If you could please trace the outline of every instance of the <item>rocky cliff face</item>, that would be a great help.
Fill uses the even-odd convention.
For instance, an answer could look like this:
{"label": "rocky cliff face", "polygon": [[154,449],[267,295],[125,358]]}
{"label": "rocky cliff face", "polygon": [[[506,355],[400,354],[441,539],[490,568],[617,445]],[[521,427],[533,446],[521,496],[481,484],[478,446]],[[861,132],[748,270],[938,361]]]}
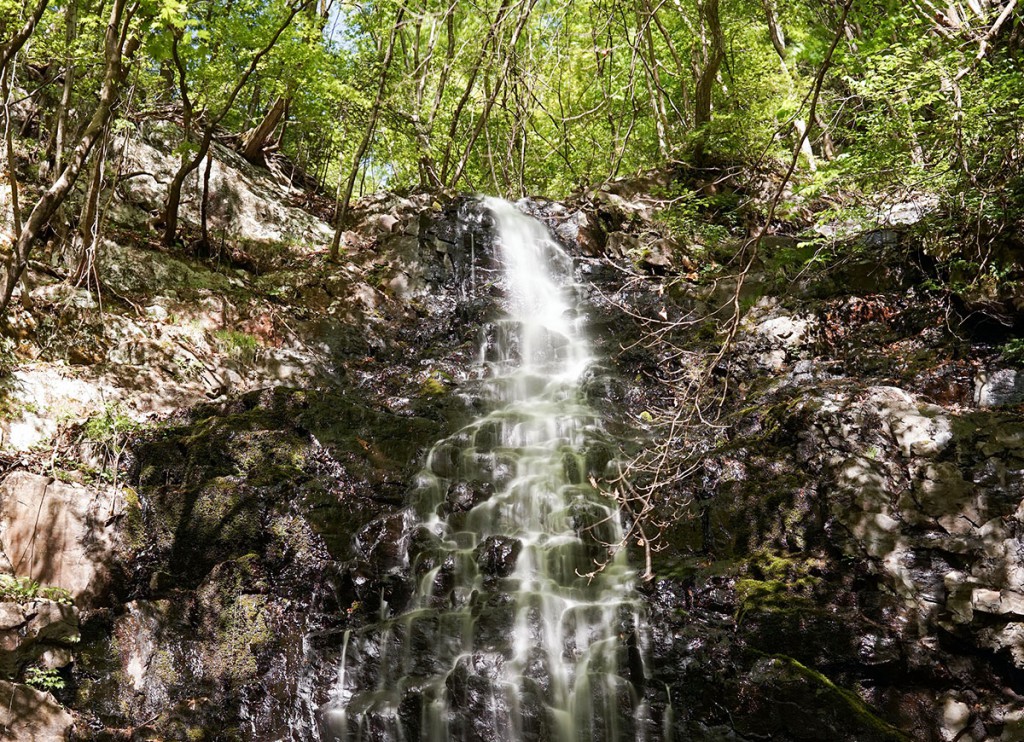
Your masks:
{"label": "rocky cliff face", "polygon": [[[857,236],[861,244],[888,243],[891,264],[847,262],[789,280],[778,264],[797,241],[769,240],[739,296],[743,313],[734,342],[721,354],[707,316],[736,287],[669,277],[603,281],[594,270],[602,315],[626,306],[640,327],[621,317],[603,325],[626,351],[611,355],[624,375],[637,375],[620,398],[655,440],[665,434],[664,402],[701,409],[717,424],[696,424],[668,444],[664,477],[672,483],[651,495],[663,516],[650,518],[661,552],[654,555],[656,577],[646,586],[651,605],[650,694],[676,739],[1014,740],[1024,738],[1020,643],[1021,497],[1024,492],[1021,397],[1013,381],[1019,372],[996,353],[988,328],[950,310],[944,299],[919,288],[927,277],[908,267],[914,247],[908,234],[891,230]],[[598,194],[585,221],[604,225],[606,245],[646,239],[634,216],[642,204],[624,208],[612,194]],[[705,378],[696,393],[714,401],[709,406],[681,391],[694,378]],[[633,271],[659,274],[666,266],[643,262],[644,252]],[[582,250],[603,238],[569,233]],[[687,273],[685,261],[676,256],[672,272]],[[647,337],[639,351],[629,339]],[[651,476],[639,465],[636,477]]]}
{"label": "rocky cliff face", "polygon": [[[467,375],[483,320],[497,312],[487,222],[469,199],[424,195],[363,200],[340,266],[297,247],[204,259],[109,245],[106,271],[116,292],[98,316],[89,296],[37,275],[33,306],[16,319],[20,356],[6,379],[5,476],[0,487],[3,572],[30,580],[4,582],[0,612],[0,668],[13,682],[0,686],[1,726],[27,739],[310,739],[347,629],[366,623],[410,590],[403,501],[426,447],[472,415],[475,396]],[[724,354],[715,312],[737,289],[719,253],[672,238],[646,194],[655,183],[603,190],[569,203],[526,202],[576,256],[595,342],[604,359],[587,392],[620,448],[605,476],[628,464],[639,485],[650,480],[641,455],[663,443],[671,483],[656,490],[629,546],[640,570],[649,544],[653,579],[643,584],[651,630],[640,642],[654,738],[704,740],[1024,740],[1024,559],[1020,541],[1024,476],[1021,368],[1000,357],[989,327],[961,319],[942,298],[921,289],[928,275],[911,266],[912,237],[896,229],[859,236],[873,257],[800,272],[791,267],[802,248],[796,239],[771,238],[737,296],[743,320]],[[662,423],[685,402],[709,418],[672,437]],[[515,555],[495,542],[489,562],[498,574]],[[482,493],[451,492],[453,509]]]}

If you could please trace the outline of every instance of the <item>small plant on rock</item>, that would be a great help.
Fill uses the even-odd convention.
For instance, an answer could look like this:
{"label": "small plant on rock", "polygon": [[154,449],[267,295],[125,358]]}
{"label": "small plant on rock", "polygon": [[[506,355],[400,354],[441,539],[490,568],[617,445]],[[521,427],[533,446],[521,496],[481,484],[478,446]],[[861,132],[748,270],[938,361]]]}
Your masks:
{"label": "small plant on rock", "polygon": [[29,667],[25,673],[25,680],[26,684],[43,691],[55,691],[62,690],[65,686],[65,682],[57,669],[44,669],[36,667]]}
{"label": "small plant on rock", "polygon": [[102,412],[90,418],[82,427],[82,438],[95,445],[101,476],[108,473],[111,484],[117,486],[117,475],[122,456],[127,448],[129,437],[138,427],[138,423],[127,415],[123,408],[118,404],[107,404]]}
{"label": "small plant on rock", "polygon": [[19,577],[4,574],[0,576],[0,601],[7,601],[21,603],[29,602],[36,599],[43,599],[65,604],[71,604],[73,600],[69,591],[63,588],[52,586],[44,586],[29,577]]}
{"label": "small plant on rock", "polygon": [[213,334],[218,344],[225,352],[234,357],[253,360],[261,347],[261,343],[257,337],[249,333],[233,330],[218,330]]}
{"label": "small plant on rock", "polygon": [[1016,338],[1004,344],[1001,348],[1001,358],[1006,362],[1018,365],[1024,365],[1024,339]]}

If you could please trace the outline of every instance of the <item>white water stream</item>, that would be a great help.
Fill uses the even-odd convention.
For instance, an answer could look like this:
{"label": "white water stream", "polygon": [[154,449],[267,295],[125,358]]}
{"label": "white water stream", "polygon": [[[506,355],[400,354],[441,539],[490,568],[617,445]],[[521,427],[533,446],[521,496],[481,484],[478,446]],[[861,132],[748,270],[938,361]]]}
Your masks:
{"label": "white water stream", "polygon": [[580,383],[594,360],[578,309],[572,262],[541,225],[506,202],[489,198],[483,202],[495,220],[509,315],[485,327],[479,361],[487,414],[433,447],[417,483],[418,542],[425,557],[410,565],[419,581],[408,608],[394,616],[383,606],[380,624],[347,638],[332,698],[322,715],[326,740],[629,740],[643,738],[645,710],[637,695],[643,680],[641,619],[634,585],[635,577],[621,550],[599,571],[594,560],[609,560],[605,544],[618,542],[622,535],[617,507],[589,483],[604,468],[601,422],[585,401]]}

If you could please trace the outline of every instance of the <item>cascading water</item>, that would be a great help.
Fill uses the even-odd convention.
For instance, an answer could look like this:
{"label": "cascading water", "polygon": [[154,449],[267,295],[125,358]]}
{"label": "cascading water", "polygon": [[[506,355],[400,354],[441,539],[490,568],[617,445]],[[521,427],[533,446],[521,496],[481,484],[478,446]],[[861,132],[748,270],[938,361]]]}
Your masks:
{"label": "cascading water", "polygon": [[638,691],[643,682],[642,629],[633,576],[621,549],[611,558],[606,547],[622,538],[618,508],[590,484],[603,471],[608,457],[599,418],[585,403],[581,384],[593,358],[579,315],[571,261],[540,224],[503,200],[483,200],[495,222],[508,316],[484,327],[478,371],[488,413],[433,447],[415,488],[416,507],[406,520],[411,570],[418,582],[406,608],[382,604],[380,622],[347,636],[331,700],[321,712],[322,737],[331,740],[622,740],[643,738],[647,722]]}

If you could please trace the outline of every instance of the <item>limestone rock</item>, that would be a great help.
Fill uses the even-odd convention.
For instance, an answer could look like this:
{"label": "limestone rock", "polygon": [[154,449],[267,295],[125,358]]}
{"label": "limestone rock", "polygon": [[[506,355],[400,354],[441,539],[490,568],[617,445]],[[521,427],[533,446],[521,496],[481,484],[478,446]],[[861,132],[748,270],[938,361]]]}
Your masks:
{"label": "limestone rock", "polygon": [[776,344],[786,348],[794,348],[804,343],[813,327],[811,320],[807,318],[782,315],[765,320],[757,325],[756,332]]}
{"label": "limestone rock", "polygon": [[42,364],[31,364],[18,369],[11,375],[9,401],[15,412],[0,419],[0,440],[4,447],[22,452],[50,440],[57,433],[58,427],[56,409],[65,414],[80,415],[101,405],[101,392],[99,386],[77,377],[58,367]]}
{"label": "limestone rock", "polygon": [[557,223],[554,227],[555,234],[567,245],[578,247],[585,256],[595,257],[600,256],[606,237],[595,217],[580,209],[567,218]]}
{"label": "limestone rock", "polygon": [[981,372],[975,379],[975,403],[980,407],[996,407],[1014,405],[1024,403],[1024,374],[1015,369],[999,369],[999,370]]}
{"label": "limestone rock", "polygon": [[890,432],[905,457],[916,455],[934,457],[944,450],[953,438],[949,419],[938,406],[919,403],[908,393],[895,387],[874,387],[865,401],[865,410],[877,414],[886,422]]}
{"label": "limestone rock", "polygon": [[84,606],[101,597],[110,577],[110,565],[114,551],[114,530],[108,523],[112,511],[116,512],[120,502],[111,502],[111,496],[79,485],[66,484],[41,475],[14,471],[0,485],[0,544],[17,576],[27,576],[43,585],[54,586],[68,590],[78,605]]}
{"label": "limestone rock", "polygon": [[619,259],[629,260],[633,257],[639,255],[641,251],[641,244],[638,238],[631,234],[624,232],[613,232],[608,235],[606,248],[606,252],[613,257]]}
{"label": "limestone rock", "polygon": [[671,239],[659,239],[648,245],[642,254],[640,262],[641,266],[650,272],[657,274],[676,272],[683,261],[679,259],[680,247],[676,241]]}
{"label": "limestone rock", "polygon": [[78,616],[74,607],[68,604],[42,599],[36,599],[24,603],[10,602],[0,603],[0,672],[8,676],[13,676],[27,663],[51,651],[51,657],[43,665],[59,667],[69,664],[70,658],[62,663],[54,652],[65,656],[62,645],[76,643],[80,638]]}
{"label": "limestone rock", "polygon": [[3,733],[3,739],[21,742],[55,742],[70,739],[73,723],[71,715],[64,709],[48,694],[27,686],[0,680],[0,729]]}

